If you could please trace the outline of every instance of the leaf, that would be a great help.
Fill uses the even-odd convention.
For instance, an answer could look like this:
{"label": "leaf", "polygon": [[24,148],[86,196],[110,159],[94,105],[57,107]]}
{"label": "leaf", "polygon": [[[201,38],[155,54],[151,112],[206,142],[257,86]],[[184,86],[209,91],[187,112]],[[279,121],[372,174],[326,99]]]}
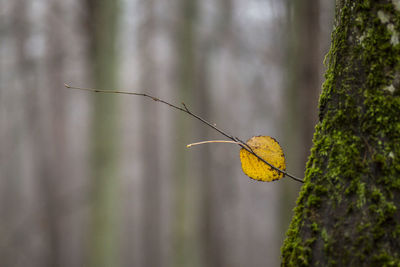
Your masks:
{"label": "leaf", "polygon": [[[283,151],[281,147],[277,141],[273,138],[268,136],[255,136],[250,138],[246,143],[257,155],[266,161],[280,170],[285,171],[286,167],[285,159]],[[240,151],[240,158],[243,171],[246,175],[253,179],[261,181],[265,181],[269,182],[283,178],[284,173],[275,170],[259,159],[254,155],[242,148]]]}

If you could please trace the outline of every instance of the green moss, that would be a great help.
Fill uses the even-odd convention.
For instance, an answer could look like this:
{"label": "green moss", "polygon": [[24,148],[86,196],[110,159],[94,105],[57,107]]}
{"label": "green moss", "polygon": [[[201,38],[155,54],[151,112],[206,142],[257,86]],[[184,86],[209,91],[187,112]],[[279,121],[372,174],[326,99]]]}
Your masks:
{"label": "green moss", "polygon": [[387,253],[387,252],[383,250],[378,253],[375,254],[372,258],[372,264],[377,264],[374,266],[399,266],[400,264],[399,257],[398,259],[397,254],[395,258],[394,256]]}
{"label": "green moss", "polygon": [[315,222],[314,221],[311,225],[311,230],[312,228],[313,233],[318,233],[319,231],[319,227],[317,223]]}
{"label": "green moss", "polygon": [[327,253],[328,252],[331,250],[331,239],[327,232],[325,228],[322,228],[321,235],[322,239],[324,243],[324,249]]}
{"label": "green moss", "polygon": [[394,231],[392,233],[393,238],[397,238],[396,239],[400,238],[400,224],[396,224],[398,225],[396,226]]}
{"label": "green moss", "polygon": [[360,209],[366,204],[366,187],[365,183],[361,182],[359,182],[357,183],[358,187],[356,193],[358,197],[357,207]]}
{"label": "green moss", "polygon": [[292,222],[282,249],[282,266],[299,266],[317,262],[322,266],[332,265],[334,261],[343,266],[390,266],[399,264],[400,238],[400,62],[400,44],[396,44],[396,33],[400,32],[400,12],[395,10],[392,2],[378,3],[374,1],[356,1],[345,0],[338,2],[340,9],[337,10],[330,52],[325,59],[327,70],[319,103],[319,121],[316,126],[311,153],[306,169],[305,182],[300,193]]}
{"label": "green moss", "polygon": [[315,206],[319,206],[320,202],[321,202],[321,198],[318,196],[314,194],[310,194],[308,198],[307,205],[308,206],[310,207]]}
{"label": "green moss", "polygon": [[356,230],[357,228],[358,233],[363,233],[361,232],[366,231],[371,227],[371,223],[367,222],[369,223],[367,223],[362,222],[358,225],[357,226]]}

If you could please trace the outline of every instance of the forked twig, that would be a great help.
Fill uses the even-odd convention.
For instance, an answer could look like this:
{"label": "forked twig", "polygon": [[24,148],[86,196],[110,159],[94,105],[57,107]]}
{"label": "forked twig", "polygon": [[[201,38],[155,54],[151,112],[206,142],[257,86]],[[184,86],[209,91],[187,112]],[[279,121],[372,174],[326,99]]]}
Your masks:
{"label": "forked twig", "polygon": [[191,112],[187,106],[182,101],[182,107],[177,106],[161,99],[145,93],[138,93],[125,91],[111,90],[106,90],[91,88],[74,87],[64,83],[65,88],[81,90],[93,92],[116,94],[134,95],[138,96],[142,96],[164,104],[183,112],[195,118],[218,132],[224,136],[230,139],[244,149],[266,164],[273,169],[289,177],[298,182],[304,183],[303,180],[288,173],[276,167],[265,160],[255,153],[252,148],[243,141],[237,137],[228,134],[211,123],[207,121],[201,117]]}

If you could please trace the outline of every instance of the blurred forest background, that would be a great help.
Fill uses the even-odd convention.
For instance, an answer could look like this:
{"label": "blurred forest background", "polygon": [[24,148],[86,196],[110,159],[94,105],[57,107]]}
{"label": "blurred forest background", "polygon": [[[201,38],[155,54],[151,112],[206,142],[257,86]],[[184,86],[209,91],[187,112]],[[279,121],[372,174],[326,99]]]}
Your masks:
{"label": "blurred forest background", "polygon": [[117,95],[103,95],[66,89],[62,83],[78,86],[146,92],[179,105],[182,101],[194,112],[235,136],[245,140],[255,135],[269,135],[278,139],[285,152],[289,172],[302,178],[317,117],[317,101],[323,79],[323,59],[329,48],[335,1],[250,0],[0,0],[0,266],[238,266],[278,266],[280,262],[280,248],[292,214],[300,184],[288,178],[270,183],[257,182],[248,178],[241,170],[237,146],[221,144],[206,145],[186,149],[187,143],[224,137],[181,112],[142,97]]}

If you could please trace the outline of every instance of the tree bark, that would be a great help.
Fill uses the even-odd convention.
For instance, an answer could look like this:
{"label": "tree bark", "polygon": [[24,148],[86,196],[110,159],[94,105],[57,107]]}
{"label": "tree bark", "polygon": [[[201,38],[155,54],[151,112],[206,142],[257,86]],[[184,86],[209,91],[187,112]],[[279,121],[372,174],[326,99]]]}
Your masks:
{"label": "tree bark", "polygon": [[327,68],[326,77],[319,103],[319,119],[314,136],[310,159],[307,164],[305,182],[301,190],[293,218],[282,249],[282,266],[396,266],[400,264],[400,222],[400,142],[400,46],[399,42],[400,20],[400,1],[356,1],[344,0],[337,1],[335,23],[330,51],[327,58]]}

